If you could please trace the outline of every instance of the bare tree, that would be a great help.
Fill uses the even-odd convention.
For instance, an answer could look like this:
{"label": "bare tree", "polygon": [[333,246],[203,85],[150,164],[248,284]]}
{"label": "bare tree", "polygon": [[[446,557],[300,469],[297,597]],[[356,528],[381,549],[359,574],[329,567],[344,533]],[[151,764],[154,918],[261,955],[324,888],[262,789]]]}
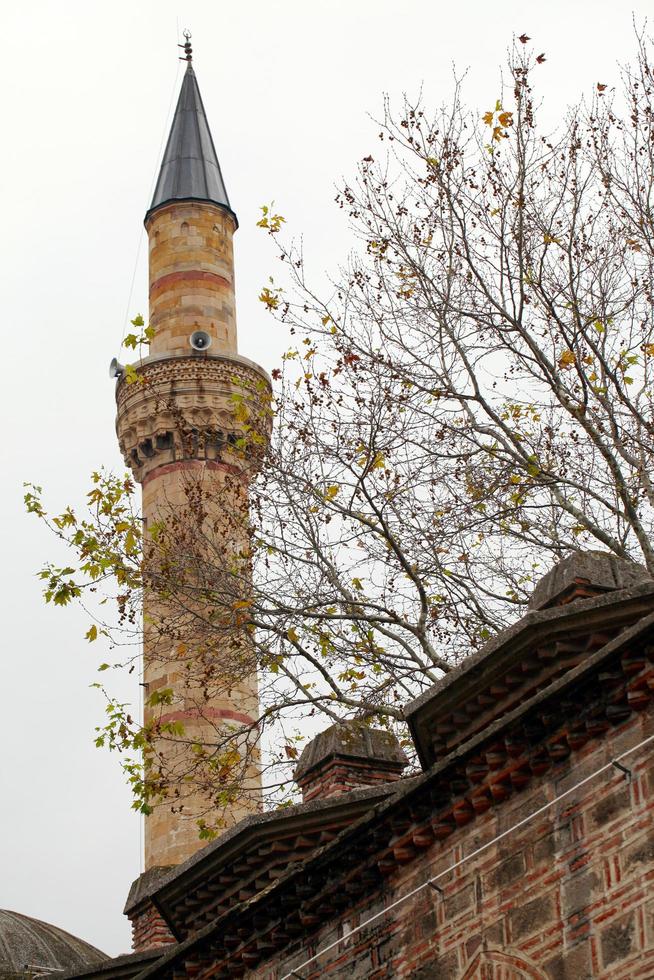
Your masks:
{"label": "bare tree", "polygon": [[[652,457],[654,107],[648,39],[639,36],[634,66],[622,71],[622,95],[597,82],[593,99],[569,112],[554,135],[539,131],[531,84],[544,59],[516,40],[498,99],[481,115],[465,110],[458,81],[451,106],[430,116],[420,103],[384,108],[378,158],[366,157],[337,200],[351,221],[355,248],[327,296],[308,282],[301,249],[285,239],[280,216],[265,208],[260,224],[271,233],[284,273],[261,292],[261,302],[293,329],[297,343],[276,372],[273,439],[242,520],[253,581],[244,600],[237,568],[214,559],[203,543],[207,526],[191,517],[200,489],[189,487],[189,509],[160,534],[170,554],[191,538],[187,553],[202,557],[203,571],[180,589],[178,557],[157,580],[166,595],[190,608],[204,644],[223,630],[246,632],[262,678],[259,732],[272,725],[278,750],[267,755],[272,766],[294,757],[304,718],[318,714],[402,727],[403,705],[523,611],[536,577],[571,550],[597,548],[645,566],[654,575]],[[139,526],[130,510],[127,530],[117,533],[115,512],[98,550],[110,558],[100,577],[115,575],[130,558],[119,602],[122,626],[137,637],[139,594],[153,545],[129,553],[126,535]],[[73,570],[44,569],[50,599],[76,597],[88,585],[89,569],[77,561]],[[153,804],[167,791],[170,774],[155,765],[156,781],[136,771],[137,799]],[[55,526],[78,549],[79,518],[59,516]],[[214,683],[213,664],[197,658],[198,639],[188,646],[189,669],[209,671],[205,683]],[[152,746],[150,735],[134,722],[128,728],[133,747]],[[234,733],[217,733],[215,759],[225,760]],[[241,425],[240,450],[247,453],[257,434]],[[117,505],[130,507],[131,486],[122,483]],[[239,774],[227,767],[229,793],[239,792]],[[32,489],[27,505],[44,515],[39,495]],[[101,508],[114,483],[101,476]],[[102,519],[96,511],[86,530],[95,536]],[[172,630],[173,610],[155,628]]]}

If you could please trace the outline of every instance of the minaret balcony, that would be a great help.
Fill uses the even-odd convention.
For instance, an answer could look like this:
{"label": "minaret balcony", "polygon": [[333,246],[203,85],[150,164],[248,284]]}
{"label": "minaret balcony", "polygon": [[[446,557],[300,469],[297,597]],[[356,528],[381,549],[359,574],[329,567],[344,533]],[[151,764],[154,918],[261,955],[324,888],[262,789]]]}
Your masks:
{"label": "minaret balcony", "polygon": [[133,365],[137,377],[130,382],[126,374],[119,378],[116,389],[117,411],[116,427],[121,451],[136,480],[141,483],[153,471],[159,467],[191,460],[225,464],[240,471],[256,472],[269,439],[271,424],[271,389],[269,377],[261,367],[239,355],[214,355],[200,353],[181,356],[174,355],[152,356]]}

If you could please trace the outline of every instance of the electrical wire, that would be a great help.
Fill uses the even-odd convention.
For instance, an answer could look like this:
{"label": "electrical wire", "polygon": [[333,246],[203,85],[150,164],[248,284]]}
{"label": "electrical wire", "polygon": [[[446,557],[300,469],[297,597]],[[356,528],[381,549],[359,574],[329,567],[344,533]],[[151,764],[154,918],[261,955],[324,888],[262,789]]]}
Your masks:
{"label": "electrical wire", "polygon": [[608,770],[617,768],[624,775],[630,775],[629,770],[621,764],[622,760],[637,750],[654,741],[654,735],[651,735],[601,767],[512,826],[451,865],[446,869],[419,885],[352,929],[347,935],[336,940],[329,944],[291,971],[283,975],[281,980],[289,980],[289,978],[300,978],[299,971],[308,966],[352,936],[392,910],[414,896],[425,888],[432,886],[441,878],[465,864],[489,848],[546,811],[595,778]]}
{"label": "electrical wire", "polygon": [[[168,130],[182,61],[178,59],[175,77],[171,92],[167,113],[157,154],[155,166],[149,188],[148,201],[151,199],[157,177],[159,172],[164,143]],[[121,346],[127,331],[127,327],[137,271],[139,264],[145,229],[142,224],[140,231],[127,302],[124,315],[121,342]],[[177,41],[179,41],[179,27],[177,22]]]}
{"label": "electrical wire", "polygon": [[[148,201],[151,199],[156,179],[159,171],[164,142],[168,129],[181,66],[181,62],[178,58],[174,82],[171,91],[168,107],[157,154],[155,166],[149,188]],[[129,315],[145,229],[143,225],[141,225],[129,292],[123,323],[123,328],[121,340],[121,347],[126,334]],[[144,819],[142,815],[139,820],[139,875],[145,871],[144,843]],[[143,718],[144,705],[143,692],[143,686],[139,682],[139,717]],[[176,43],[179,44],[180,37],[179,22],[177,17],[176,22]],[[141,660],[140,680],[143,681],[143,664]]]}

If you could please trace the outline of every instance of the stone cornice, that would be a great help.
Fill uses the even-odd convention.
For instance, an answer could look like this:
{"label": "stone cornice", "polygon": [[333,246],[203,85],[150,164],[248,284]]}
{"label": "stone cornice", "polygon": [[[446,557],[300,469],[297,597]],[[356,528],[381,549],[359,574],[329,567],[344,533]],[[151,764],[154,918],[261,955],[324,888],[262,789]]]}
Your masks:
{"label": "stone cornice", "polygon": [[[189,460],[225,463],[239,470],[255,465],[266,446],[271,423],[269,409],[271,391],[268,376],[257,364],[238,356],[212,356],[204,353],[197,356],[164,355],[146,358],[136,364],[138,379],[130,384],[124,377],[119,380],[116,390],[117,410],[116,427],[121,450],[136,479],[141,483],[157,468]],[[258,434],[258,442],[251,438],[252,448],[244,453],[234,449],[244,430],[244,419]]]}
{"label": "stone cornice", "polygon": [[[175,354],[161,354],[148,356],[140,359],[132,365],[139,374],[151,365],[162,362],[171,361],[186,361],[194,363],[219,362],[228,365],[238,366],[249,369],[271,385],[271,380],[267,371],[254,361],[240,354],[212,354],[207,351],[201,352],[189,349],[189,353],[185,355]],[[119,393],[123,386],[130,387],[126,383],[124,375],[118,378],[116,386],[116,396],[117,402]]]}
{"label": "stone cornice", "polygon": [[226,205],[202,199],[198,197],[189,196],[181,198],[171,198],[149,209],[144,218],[143,224],[148,232],[156,216],[168,213],[178,214],[180,209],[186,207],[200,208],[211,213],[220,213],[229,217],[233,222],[235,232],[239,226],[237,215],[231,208]]}

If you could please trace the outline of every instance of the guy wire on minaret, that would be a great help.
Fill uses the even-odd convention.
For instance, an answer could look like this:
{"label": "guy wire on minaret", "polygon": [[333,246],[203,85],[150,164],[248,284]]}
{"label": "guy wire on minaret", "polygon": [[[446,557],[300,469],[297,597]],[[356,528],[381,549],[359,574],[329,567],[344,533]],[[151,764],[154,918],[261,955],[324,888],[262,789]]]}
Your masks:
{"label": "guy wire on minaret", "polygon": [[[148,195],[151,198],[158,175],[161,159],[175,97],[179,75],[180,68],[178,64],[173,84],[156,160]],[[141,226],[138,239],[127,302],[123,319],[121,343],[127,332],[131,305],[144,235],[144,227]],[[177,44],[178,47],[188,50],[185,56],[178,59],[192,64],[192,49],[190,44],[191,32],[186,29],[182,33],[186,39],[185,44]]]}

